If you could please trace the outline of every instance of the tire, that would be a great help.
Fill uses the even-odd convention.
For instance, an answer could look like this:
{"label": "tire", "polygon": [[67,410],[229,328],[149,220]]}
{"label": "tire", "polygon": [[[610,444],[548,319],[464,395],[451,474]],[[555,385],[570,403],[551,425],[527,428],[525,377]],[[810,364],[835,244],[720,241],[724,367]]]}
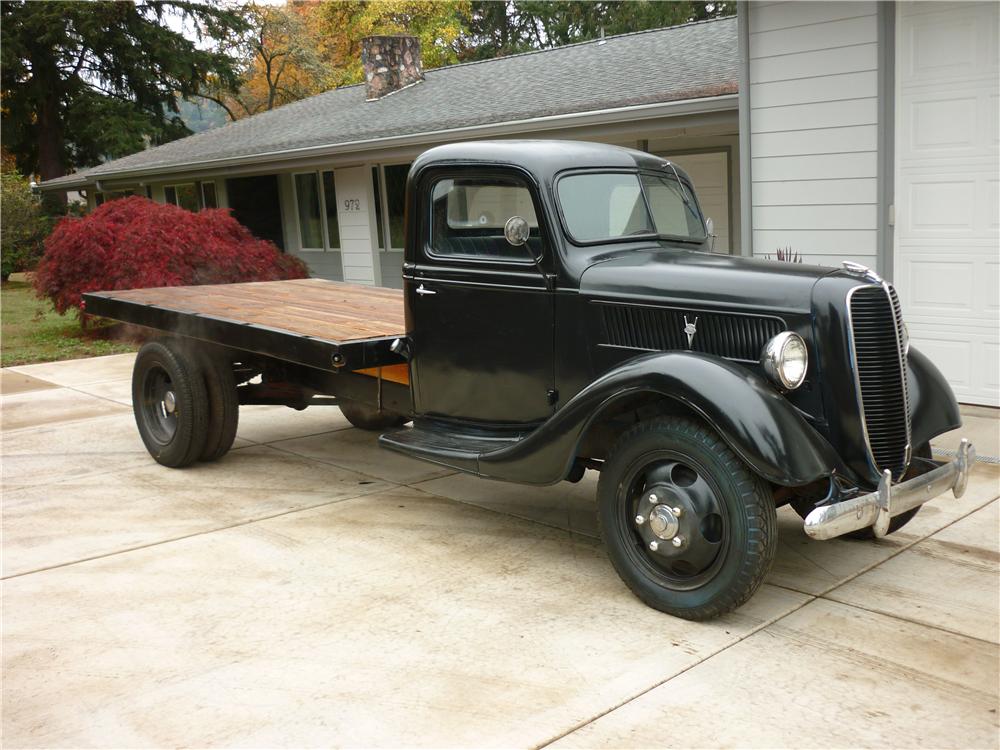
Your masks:
{"label": "tire", "polygon": [[347,420],[355,427],[366,430],[377,431],[404,425],[410,419],[398,413],[386,410],[381,411],[360,402],[348,400],[341,400],[338,405]]}
{"label": "tire", "polygon": [[[894,533],[902,528],[916,516],[922,506],[918,506],[890,519],[887,535]],[[843,534],[844,537],[861,540],[873,540],[877,538],[871,526]],[[912,455],[917,458],[932,459],[932,451],[929,442],[919,447]],[[815,506],[811,503],[793,503],[792,504],[797,513],[804,519]],[[905,475],[904,479],[911,479],[925,472],[911,468]]]}
{"label": "tire", "polygon": [[205,351],[200,358],[200,368],[207,392],[209,411],[205,443],[198,460],[205,462],[214,461],[224,456],[231,449],[237,433],[239,416],[239,405],[236,381],[231,362],[225,354]]}
{"label": "tire", "polygon": [[140,435],[150,455],[160,464],[174,468],[184,467],[196,461],[202,453],[205,443],[209,413],[208,397],[198,361],[187,348],[172,341],[154,341],[146,343],[140,350],[135,361],[132,382],[133,411]]}
{"label": "tire", "polygon": [[602,470],[598,486],[598,513],[601,533],[613,566],[626,584],[640,600],[657,610],[689,620],[707,620],[732,611],[747,601],[759,587],[773,562],[777,543],[776,507],[767,487],[711,428],[692,419],[670,417],[642,422],[624,433],[617,441]]}

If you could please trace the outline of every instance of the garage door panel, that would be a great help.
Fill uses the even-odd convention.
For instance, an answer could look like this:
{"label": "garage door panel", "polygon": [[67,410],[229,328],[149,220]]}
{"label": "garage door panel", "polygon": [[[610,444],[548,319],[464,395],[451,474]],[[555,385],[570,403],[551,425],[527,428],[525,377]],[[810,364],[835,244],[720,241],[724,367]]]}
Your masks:
{"label": "garage door panel", "polygon": [[902,31],[896,47],[904,53],[897,56],[897,75],[903,86],[968,80],[990,74],[998,68],[998,62],[996,57],[998,16],[996,3],[912,3],[912,8],[900,8],[901,24],[897,24]]}
{"label": "garage door panel", "polygon": [[951,152],[974,149],[977,143],[978,108],[976,96],[951,96],[940,98],[935,95],[925,95],[910,101],[907,114],[909,143],[904,143],[915,156],[924,157],[940,155],[943,150]]}
{"label": "garage door panel", "polygon": [[910,329],[911,345],[932,360],[938,367],[954,389],[968,389],[972,383],[973,363],[973,353],[972,342],[967,340],[956,340],[949,336],[926,332],[911,324]]}
{"label": "garage door panel", "polygon": [[894,276],[914,345],[926,353],[948,378],[961,401],[994,405],[1000,404],[998,314],[1000,310],[1000,205],[998,143],[999,88],[998,3],[897,3],[896,7],[896,214]]}
{"label": "garage door panel", "polygon": [[938,252],[907,256],[899,270],[897,287],[907,321],[943,323],[995,331],[997,306],[997,278],[998,268],[994,256],[969,254],[945,256]]}

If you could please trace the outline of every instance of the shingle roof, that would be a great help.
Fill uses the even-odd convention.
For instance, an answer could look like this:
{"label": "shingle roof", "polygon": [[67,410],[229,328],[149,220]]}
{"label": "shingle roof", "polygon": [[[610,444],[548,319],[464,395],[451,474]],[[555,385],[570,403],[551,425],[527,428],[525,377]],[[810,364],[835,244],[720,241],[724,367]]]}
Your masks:
{"label": "shingle roof", "polygon": [[373,102],[366,102],[363,85],[343,87],[220,127],[47,182],[46,188],[69,182],[185,166],[204,161],[279,153],[299,149],[520,120],[736,93],[738,64],[736,18],[727,18],[617,36],[551,49],[427,70],[424,82]]}

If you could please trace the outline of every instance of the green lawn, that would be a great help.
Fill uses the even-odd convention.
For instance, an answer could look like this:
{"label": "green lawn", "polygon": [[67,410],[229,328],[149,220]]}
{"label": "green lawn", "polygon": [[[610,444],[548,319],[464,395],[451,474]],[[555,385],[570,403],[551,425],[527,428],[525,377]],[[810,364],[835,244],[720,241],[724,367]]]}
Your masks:
{"label": "green lawn", "polygon": [[69,314],[61,316],[54,312],[50,304],[36,297],[28,283],[11,281],[3,283],[0,293],[0,365],[5,366],[96,356],[134,351],[138,346],[129,340],[113,340],[119,334],[120,326],[94,323],[92,329],[83,330],[75,315]]}

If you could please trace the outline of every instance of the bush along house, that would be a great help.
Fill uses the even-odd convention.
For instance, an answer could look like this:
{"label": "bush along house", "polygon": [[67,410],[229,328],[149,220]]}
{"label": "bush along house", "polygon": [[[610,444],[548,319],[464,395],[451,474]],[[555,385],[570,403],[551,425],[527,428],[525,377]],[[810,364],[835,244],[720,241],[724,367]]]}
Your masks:
{"label": "bush along house", "polygon": [[867,266],[897,287],[912,340],[942,371],[961,402],[1000,406],[1000,342],[997,327],[1000,222],[998,214],[998,5],[994,3],[830,2],[752,2],[740,3],[738,16],[619,36],[492,60],[423,71],[417,41],[407,36],[364,39],[365,84],[337,90],[42,184],[42,190],[83,190],[92,205],[127,192],[196,210],[203,206],[225,206],[254,233],[304,260],[313,276],[379,286],[401,287],[404,185],[412,161],[434,145],[475,139],[544,138],[583,140],[625,146],[670,159],[691,176],[715,232],[714,252],[775,258],[781,248],[809,263],[838,267],[845,260]]}

